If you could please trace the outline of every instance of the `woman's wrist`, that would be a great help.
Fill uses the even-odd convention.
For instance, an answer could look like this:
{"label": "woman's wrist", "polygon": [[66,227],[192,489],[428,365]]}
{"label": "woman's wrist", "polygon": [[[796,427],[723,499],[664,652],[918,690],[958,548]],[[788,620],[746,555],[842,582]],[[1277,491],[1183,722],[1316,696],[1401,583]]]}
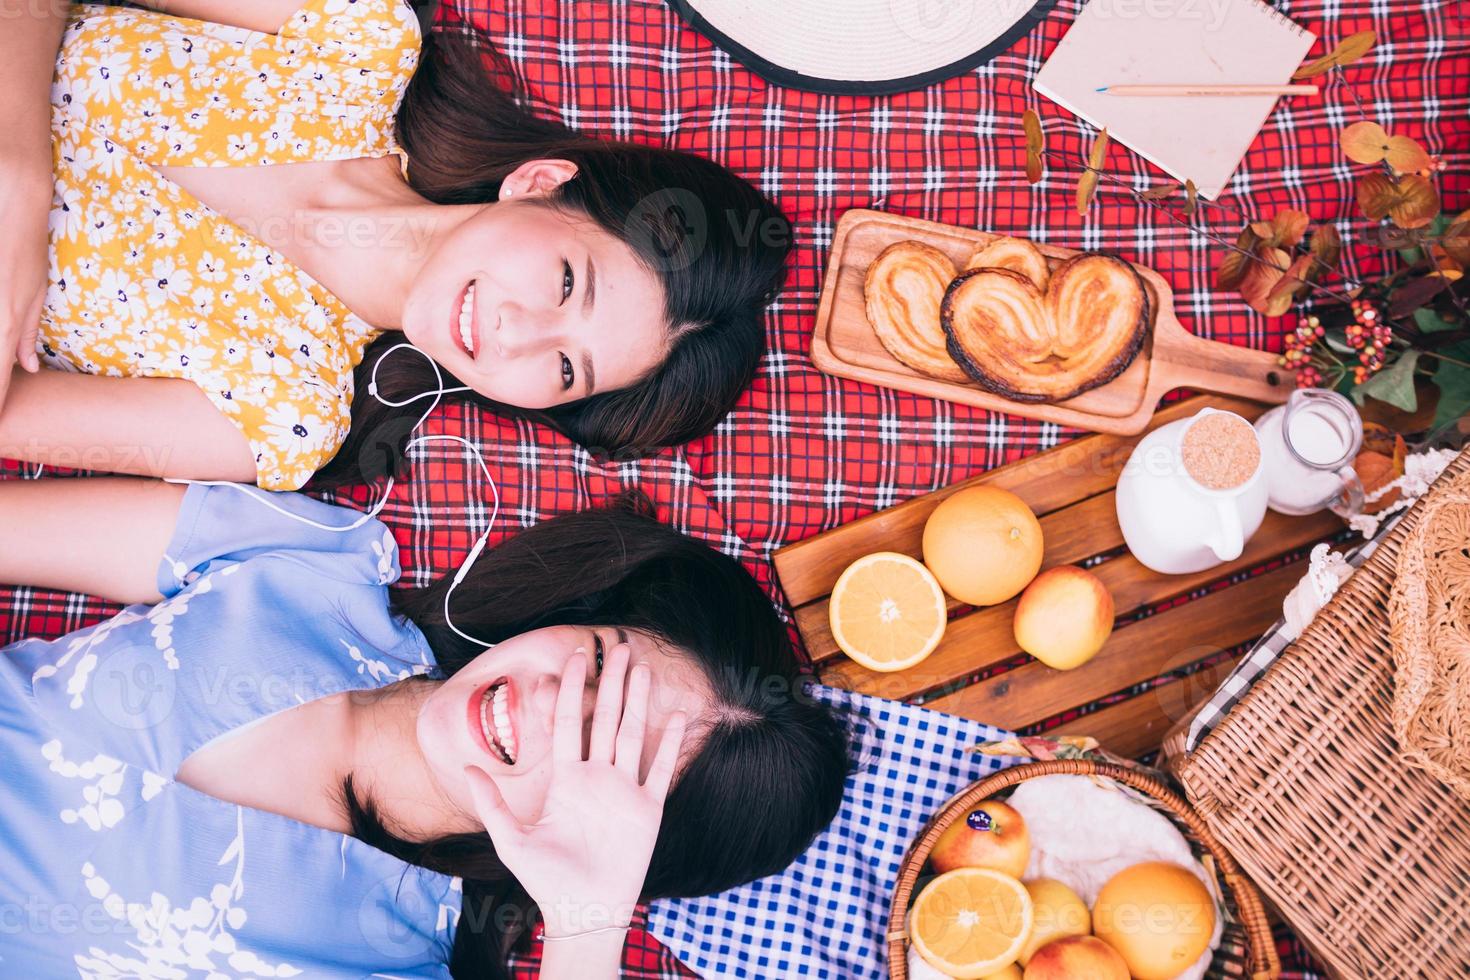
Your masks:
{"label": "woman's wrist", "polygon": [[541,980],[598,980],[619,977],[626,936],[626,927],[607,931],[597,931],[545,943],[542,950],[540,976]]}
{"label": "woman's wrist", "polygon": [[564,898],[556,901],[538,903],[545,937],[555,942],[584,936],[608,934],[615,930],[627,931],[638,906],[636,900],[587,903]]}
{"label": "woman's wrist", "polygon": [[557,902],[538,902],[543,921],[541,973],[543,980],[610,978],[617,977],[628,930],[636,907],[633,902],[587,903],[564,899]]}

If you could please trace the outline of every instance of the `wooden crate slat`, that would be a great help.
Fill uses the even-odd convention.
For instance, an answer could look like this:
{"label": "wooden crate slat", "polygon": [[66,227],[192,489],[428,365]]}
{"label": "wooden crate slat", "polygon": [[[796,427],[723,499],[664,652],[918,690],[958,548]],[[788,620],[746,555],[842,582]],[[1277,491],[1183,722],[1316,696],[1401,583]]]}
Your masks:
{"label": "wooden crate slat", "polygon": [[[794,608],[828,595],[838,576],[853,560],[875,551],[890,550],[918,556],[924,521],[943,499],[963,488],[979,484],[1002,487],[1016,493],[1041,516],[1113,487],[1130,451],[1145,434],[1129,437],[1093,435],[1076,439],[1055,448],[975,476],[947,488],[918,497],[778,550],[772,557],[783,592]],[[1207,406],[1233,411],[1251,420],[1263,412],[1267,406],[1222,396],[1206,396],[1170,405],[1156,414],[1149,430],[1187,416]]]}
{"label": "wooden crate slat", "polygon": [[[876,551],[894,551],[920,557],[923,525],[936,506],[951,494],[971,485],[993,485],[1017,492],[1040,517],[1047,538],[1043,567],[1079,562],[1114,551],[1121,544],[1112,491],[1129,454],[1142,436],[1091,435],[990,471],[779,550],[773,557],[778,579],[795,612],[796,624],[824,683],[903,701],[955,685],[1019,656],[1012,630],[1015,601],[954,616],[939,648],[921,666],[895,674],[877,674],[856,665],[837,650],[828,625],[828,595],[838,576],[853,560]],[[1032,661],[927,702],[930,707],[1009,727],[1025,727],[1143,682],[1216,650],[1242,644],[1260,634],[1279,614],[1280,600],[1302,573],[1297,566],[1223,586],[1207,595],[1119,626],[1097,659],[1072,672],[1057,672]],[[1146,570],[1128,553],[1102,561],[1094,570],[1113,594],[1119,617],[1125,619],[1301,549],[1338,531],[1342,524],[1329,513],[1290,519],[1270,512],[1239,560],[1193,575],[1163,576]],[[1186,699],[1203,700],[1229,667],[1223,664],[1102,709],[1057,730],[1087,733],[1089,724],[1109,738],[1114,751],[1130,756],[1155,748],[1174,717],[1188,710]],[[1211,394],[1168,405],[1155,415],[1151,430],[1210,406],[1256,418],[1266,406]],[[950,612],[957,613],[961,605],[950,599]]]}
{"label": "wooden crate slat", "polygon": [[[1117,522],[1113,494],[1109,491],[1040,517],[1044,539],[1043,567],[1076,563],[1121,546],[1122,538]],[[824,596],[795,611],[798,627],[807,644],[809,656],[816,662],[835,656],[839,652],[831,637],[829,621],[829,598]],[[963,605],[946,594],[947,608],[951,614]],[[914,551],[907,553],[916,558],[922,558],[916,538]]]}
{"label": "wooden crate slat", "polygon": [[[1092,569],[1113,596],[1113,606],[1119,618],[1187,593],[1304,547],[1341,529],[1342,524],[1329,510],[1306,517],[1288,517],[1266,510],[1266,518],[1237,559],[1216,568],[1190,574],[1158,574],[1147,569],[1129,554],[1121,555]],[[820,664],[842,655],[832,638],[829,598],[824,597],[795,611],[795,618],[812,663]],[[1115,533],[1121,539],[1111,491],[1090,499],[1105,502],[1104,507],[1088,507],[1088,519],[1108,523],[1093,530],[1110,543]],[[1073,563],[1100,553],[1070,540],[1066,547],[1048,548],[1047,569],[1057,564]],[[1010,601],[968,615],[996,614],[992,610],[1007,610],[1007,616],[1014,616],[1016,602]],[[994,660],[1001,660],[1020,651],[1014,648]],[[913,696],[937,685],[930,685],[906,695]],[[951,614],[961,604],[950,598]],[[853,673],[867,670],[851,663]],[[1100,516],[1097,510],[1108,510],[1108,516]],[[951,630],[959,620],[951,620]],[[1117,546],[1111,543],[1103,552]],[[1070,509],[1060,514],[1076,513]]]}
{"label": "wooden crate slat", "polygon": [[[1016,600],[973,612],[951,621],[939,648],[924,662],[911,670],[879,675],[843,657],[832,638],[828,616],[828,601],[822,600],[796,612],[798,625],[814,663],[821,664],[824,683],[861,690],[882,689],[885,696],[908,699],[1020,654],[1011,630]],[[1328,511],[1305,518],[1292,518],[1269,512],[1259,531],[1250,541],[1239,559],[1214,569],[1187,575],[1166,576],[1149,571],[1128,553],[1098,565],[1093,570],[1114,597],[1116,615],[1121,618],[1204,587],[1298,549],[1333,533],[1341,527],[1340,521]],[[1003,623],[965,627],[961,625],[981,616]],[[978,647],[982,639],[999,646]]]}
{"label": "wooden crate slat", "polygon": [[[1301,566],[1287,566],[1250,580],[1241,587],[1225,588],[1116,630],[1095,659],[1071,671],[1057,671],[1035,661],[928,702],[924,706],[1016,730],[1127,688],[1207,656],[1210,652],[1244,643],[1263,633],[1280,616],[1281,602],[1303,573]],[[1180,656],[1197,647],[1199,656]]]}
{"label": "wooden crate slat", "polygon": [[1183,678],[1170,681],[1136,697],[1105,707],[1046,731],[1046,735],[1085,735],[1095,737],[1104,749],[1126,758],[1136,758],[1158,749],[1166,733],[1182,718],[1190,714],[1212,694],[1239,662],[1240,657],[1236,656]]}

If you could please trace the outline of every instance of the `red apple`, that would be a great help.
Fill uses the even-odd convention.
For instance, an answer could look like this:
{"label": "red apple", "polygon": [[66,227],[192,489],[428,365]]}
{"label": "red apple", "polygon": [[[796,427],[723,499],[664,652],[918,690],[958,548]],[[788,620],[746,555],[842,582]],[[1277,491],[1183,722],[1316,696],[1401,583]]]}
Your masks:
{"label": "red apple", "polygon": [[1029,832],[1021,815],[1003,801],[987,800],[974,807],[944,831],[930,853],[929,860],[936,872],[941,873],[963,867],[989,868],[1019,879],[1024,873],[1029,858],[1030,846]]}

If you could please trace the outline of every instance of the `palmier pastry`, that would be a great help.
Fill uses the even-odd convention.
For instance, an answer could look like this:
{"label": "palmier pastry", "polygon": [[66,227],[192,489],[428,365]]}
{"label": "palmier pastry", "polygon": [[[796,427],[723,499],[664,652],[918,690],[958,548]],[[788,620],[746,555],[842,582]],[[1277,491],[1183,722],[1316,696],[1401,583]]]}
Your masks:
{"label": "palmier pastry", "polygon": [[1012,237],[1000,237],[979,249],[970,257],[965,270],[980,268],[1001,268],[1020,273],[1028,278],[1042,292],[1046,292],[1050,275],[1047,260],[1032,242]]}
{"label": "palmier pastry", "polygon": [[967,271],[953,281],[942,300],[941,317],[951,355],[982,388],[1023,403],[1062,401],[1112,380],[1128,366],[1141,348],[1151,321],[1150,300],[1141,278],[1129,264],[1109,256],[1090,254],[1071,258],[1055,270],[1045,295],[1021,274],[1004,269],[984,268]]}
{"label": "palmier pastry", "polygon": [[903,364],[928,376],[951,382],[966,382],[970,378],[952,359],[946,349],[946,335],[940,323],[940,306],[947,287],[956,274],[955,266],[944,253],[928,245],[913,241],[905,241],[889,246],[871,263],[866,274],[864,293],[867,317],[885,348]]}

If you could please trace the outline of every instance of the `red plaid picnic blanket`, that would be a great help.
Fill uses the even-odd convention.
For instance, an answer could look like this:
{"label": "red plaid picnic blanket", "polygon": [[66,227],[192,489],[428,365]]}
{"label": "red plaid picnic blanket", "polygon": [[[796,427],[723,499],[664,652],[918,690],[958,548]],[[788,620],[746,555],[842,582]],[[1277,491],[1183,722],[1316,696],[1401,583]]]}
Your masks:
{"label": "red plaid picnic blanket", "polygon": [[[1035,188],[1025,183],[1020,115],[1029,106],[1040,113],[1050,147],[1080,159],[1091,140],[1091,129],[1032,91],[1030,80],[1075,16],[1081,0],[1062,0],[1032,32],[992,62],[953,80],[912,93],[880,98],[814,95],[771,87],[690,30],[659,0],[457,0],[439,10],[440,23],[481,29],[511,58],[540,108],[588,132],[660,143],[713,156],[744,173],[780,201],[797,225],[797,241],[786,291],[769,315],[770,351],[753,390],[713,436],[650,460],[600,463],[550,431],[454,407],[440,409],[425,428],[477,440],[498,483],[503,507],[494,540],[545,517],[586,506],[630,486],[649,494],[669,522],[738,556],[779,596],[766,559],[775,548],[1068,439],[1075,433],[1054,425],[829,378],[813,369],[806,353],[835,221],[849,207],[872,207],[1084,249],[1106,249],[1157,269],[1172,285],[1180,318],[1199,335],[1275,350],[1295,319],[1266,320],[1211,284],[1220,249],[1105,184],[1085,219],[1072,206],[1073,176],[1054,172]],[[1297,0],[1276,6],[1321,37],[1314,54],[1357,30],[1376,29],[1379,47],[1346,73],[1369,115],[1396,133],[1412,136],[1448,164],[1438,181],[1448,209],[1470,207],[1470,25],[1458,0],[1387,4],[1373,0]],[[1353,102],[1334,82],[1323,100],[1282,102],[1238,172],[1232,203],[1259,216],[1290,206],[1339,225],[1349,272],[1369,275],[1387,260],[1377,250],[1359,245],[1352,169],[1337,148],[1337,130],[1357,117]],[[489,515],[491,497],[475,466],[446,444],[423,449],[411,479],[395,487],[382,515],[399,537],[407,581],[417,584],[458,565]],[[94,599],[0,588],[0,645],[23,636],[56,636],[94,621],[111,610]],[[634,932],[624,975],[639,977],[687,976],[669,953],[643,933]],[[1166,179],[1142,159],[1115,145],[1109,166],[1141,187]],[[375,498],[367,488],[348,495],[361,504]],[[1222,220],[1214,227],[1232,237],[1236,229]]]}

